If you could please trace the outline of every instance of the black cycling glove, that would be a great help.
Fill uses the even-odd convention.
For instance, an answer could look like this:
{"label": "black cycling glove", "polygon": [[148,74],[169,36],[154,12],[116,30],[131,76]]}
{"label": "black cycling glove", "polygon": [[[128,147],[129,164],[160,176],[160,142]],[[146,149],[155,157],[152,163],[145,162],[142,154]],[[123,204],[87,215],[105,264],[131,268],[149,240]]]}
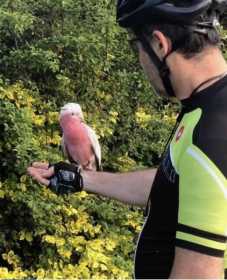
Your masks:
{"label": "black cycling glove", "polygon": [[65,194],[73,193],[82,191],[83,187],[83,179],[81,173],[81,168],[75,165],[66,163],[64,162],[60,162],[49,166],[54,166],[54,175],[50,178],[50,182],[48,187],[54,192],[60,195]]}

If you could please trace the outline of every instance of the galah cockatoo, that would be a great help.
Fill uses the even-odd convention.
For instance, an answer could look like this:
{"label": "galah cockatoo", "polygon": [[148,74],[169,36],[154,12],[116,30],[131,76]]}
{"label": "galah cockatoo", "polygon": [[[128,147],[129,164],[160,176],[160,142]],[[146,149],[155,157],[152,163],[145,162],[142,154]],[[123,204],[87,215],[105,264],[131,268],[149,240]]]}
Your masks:
{"label": "galah cockatoo", "polygon": [[100,170],[101,166],[101,150],[99,142],[96,134],[94,130],[90,127],[84,123],[83,113],[79,104],[75,103],[68,103],[61,108],[59,122],[60,120],[60,125],[63,131],[62,144],[64,154],[67,156],[70,162],[74,162],[80,165],[83,169],[88,170]]}

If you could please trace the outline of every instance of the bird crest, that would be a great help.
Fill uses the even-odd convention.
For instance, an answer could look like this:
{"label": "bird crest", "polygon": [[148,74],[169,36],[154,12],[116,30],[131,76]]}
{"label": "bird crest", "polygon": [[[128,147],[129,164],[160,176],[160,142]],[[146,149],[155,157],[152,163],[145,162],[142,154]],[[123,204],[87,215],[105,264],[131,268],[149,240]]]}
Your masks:
{"label": "bird crest", "polygon": [[68,103],[64,105],[61,109],[60,114],[60,118],[65,115],[68,114],[70,114],[75,115],[81,119],[82,122],[84,119],[83,113],[81,107],[78,103]]}

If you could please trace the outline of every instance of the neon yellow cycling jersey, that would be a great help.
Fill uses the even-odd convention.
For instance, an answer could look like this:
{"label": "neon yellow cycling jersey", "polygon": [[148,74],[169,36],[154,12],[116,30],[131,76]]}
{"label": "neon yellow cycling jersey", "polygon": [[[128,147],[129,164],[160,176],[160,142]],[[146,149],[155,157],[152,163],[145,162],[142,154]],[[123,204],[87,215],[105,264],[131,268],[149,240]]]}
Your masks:
{"label": "neon yellow cycling jersey", "polygon": [[208,88],[187,99],[182,101],[182,110],[177,128],[170,142],[164,155],[152,187],[149,199],[149,210],[137,246],[135,261],[135,278],[168,278],[173,264],[175,246],[192,250],[209,255],[223,258],[226,251],[227,231],[227,118],[227,77],[225,77]]}

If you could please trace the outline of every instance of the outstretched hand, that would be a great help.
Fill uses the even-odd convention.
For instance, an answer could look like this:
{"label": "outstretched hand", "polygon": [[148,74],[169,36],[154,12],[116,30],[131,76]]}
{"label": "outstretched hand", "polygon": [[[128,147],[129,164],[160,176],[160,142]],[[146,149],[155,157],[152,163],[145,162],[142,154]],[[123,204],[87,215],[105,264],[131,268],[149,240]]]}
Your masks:
{"label": "outstretched hand", "polygon": [[33,166],[28,167],[27,170],[28,174],[35,180],[41,184],[48,186],[50,182],[49,178],[54,175],[54,168],[52,165],[50,168],[48,163],[40,162],[35,162],[31,165]]}
{"label": "outstretched hand", "polygon": [[79,166],[60,161],[62,162],[55,163],[52,167],[48,163],[38,162],[34,162],[31,167],[28,168],[28,174],[34,178],[38,182],[47,186],[55,193],[59,195],[68,194],[76,192],[79,192],[83,190],[83,178],[81,174],[81,170]]}

